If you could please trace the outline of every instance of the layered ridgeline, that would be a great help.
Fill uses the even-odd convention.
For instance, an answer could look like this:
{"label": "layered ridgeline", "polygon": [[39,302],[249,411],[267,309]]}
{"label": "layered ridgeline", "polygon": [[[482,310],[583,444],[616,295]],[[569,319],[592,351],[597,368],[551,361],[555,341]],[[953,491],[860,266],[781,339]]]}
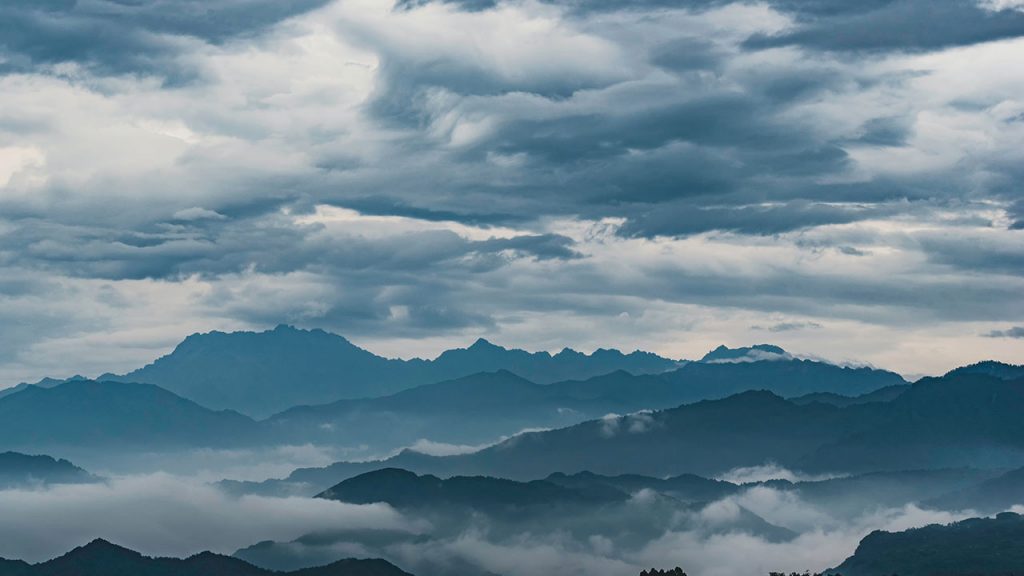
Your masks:
{"label": "layered ridgeline", "polygon": [[824,573],[831,575],[854,576],[877,576],[897,574],[902,576],[979,575],[1008,575],[1024,573],[1024,517],[1007,511],[992,518],[975,518],[947,525],[932,525],[896,533],[878,531],[870,534],[862,540],[854,554],[839,566]]}
{"label": "layered ridgeline", "polygon": [[[293,569],[322,562],[337,550],[358,549],[373,557],[402,558],[412,572],[440,576],[483,576],[507,572],[484,567],[488,562],[473,553],[436,554],[432,551],[450,549],[455,542],[483,537],[489,545],[499,548],[527,538],[569,549],[591,550],[596,543],[615,541],[615,552],[605,551],[612,555],[636,553],[669,530],[684,530],[706,537],[739,532],[769,542],[789,541],[797,535],[792,531],[769,522],[740,504],[710,519],[701,513],[707,502],[685,501],[654,490],[638,495],[615,485],[618,480],[554,478],[525,482],[485,477],[454,477],[445,479],[388,468],[344,481],[324,492],[319,497],[354,504],[389,503],[413,523],[425,527],[416,531],[323,531],[286,543],[264,542],[236,552],[236,556],[266,568]],[[703,480],[704,487],[693,485],[695,492],[717,493],[714,481]],[[678,488],[685,491],[688,480],[680,479]],[[565,571],[576,572],[567,561]],[[544,569],[537,574],[553,573]]]}
{"label": "layered ridgeline", "polygon": [[14,452],[0,453],[0,489],[42,486],[56,484],[74,484],[96,482],[98,478],[79,467],[64,459],[57,459],[44,455],[30,455]]}
{"label": "layered ridgeline", "polygon": [[[589,355],[566,349],[556,354],[502,348],[481,339],[468,348],[445,351],[434,360],[385,358],[360,348],[340,336],[322,331],[279,326],[271,331],[197,334],[188,337],[169,354],[140,369],[123,375],[105,374],[97,380],[154,384],[212,409],[232,409],[259,419],[296,406],[324,404],[341,400],[381,397],[426,384],[458,379],[482,372],[508,371],[535,384],[580,381],[617,372],[635,375],[662,375],[669,383],[686,385],[687,394],[671,399],[676,402],[722,397],[753,387],[772,390],[786,397],[818,392],[830,392],[854,396],[886,386],[906,384],[898,375],[883,370],[846,368],[819,361],[796,359],[777,346],[765,345],[733,349],[720,347],[696,362],[677,361],[640,351],[625,354],[616,350],[600,349]],[[60,382],[45,378],[38,387],[52,387]]]}
{"label": "layered ridgeline", "polygon": [[590,471],[611,475],[627,473],[667,476],[686,472],[713,476],[735,468],[772,461],[791,469],[830,472],[857,472],[974,466],[984,468],[1024,466],[1024,380],[1006,380],[983,374],[953,374],[938,378],[923,378],[890,402],[852,403],[844,407],[818,402],[796,403],[765,391],[744,392],[721,400],[703,401],[666,410],[605,417],[556,430],[525,433],[471,454],[435,458],[408,450],[383,462],[339,463],[326,468],[297,471],[287,482],[314,483],[344,478],[387,465],[436,475],[483,474],[519,479],[539,478],[554,472]]}
{"label": "layered ridgeline", "polygon": [[[184,559],[147,557],[128,549],[97,539],[62,556],[39,564],[30,564],[21,561],[0,559],[0,576],[283,576],[282,573],[263,569],[236,558],[205,552]],[[406,572],[383,560],[365,560],[347,559],[334,562],[327,565],[290,572],[291,576],[409,576]]]}
{"label": "layered ridgeline", "polygon": [[432,360],[405,360],[384,358],[358,347],[343,337],[320,330],[303,330],[283,325],[266,332],[213,332],[189,336],[169,354],[142,368],[123,375],[106,374],[99,379],[155,384],[213,409],[233,409],[259,418],[294,406],[326,403],[345,398],[375,397],[424,384],[457,378],[484,371],[508,370],[537,383],[549,383],[569,379],[583,379],[620,370],[637,374],[658,373],[677,368],[678,362],[645,352],[622,353],[616,350],[598,350],[589,355],[566,349],[557,354],[505,349],[481,339],[468,348],[449,350]]}
{"label": "layered ridgeline", "polygon": [[666,478],[633,475],[605,476],[592,473],[554,474],[544,479],[521,482],[483,476],[457,476],[445,478],[397,469],[381,469],[345,480],[323,491],[318,497],[353,504],[385,503],[425,528],[412,533],[400,531],[320,531],[286,543],[263,542],[236,552],[236,556],[267,568],[292,569],[324,562],[335,550],[359,549],[374,557],[406,559],[412,572],[442,576],[478,576],[491,573],[474,553],[450,556],[439,564],[437,554],[408,551],[441,549],[483,532],[488,543],[499,548],[531,538],[541,542],[554,542],[568,550],[592,550],[595,543],[614,542],[614,546],[600,548],[603,559],[615,561],[641,558],[652,542],[664,538],[666,533],[685,533],[695,541],[743,534],[743,539],[794,543],[798,533],[764,519],[757,509],[784,523],[787,518],[765,502],[799,503],[803,510],[822,511],[839,523],[859,523],[867,511],[900,510],[924,497],[991,479],[992,472],[966,469],[880,473],[798,482],[776,480],[741,484],[689,475]]}
{"label": "layered ridgeline", "polygon": [[221,447],[248,445],[268,440],[259,424],[247,417],[232,411],[212,411],[154,385],[74,380],[48,388],[32,386],[0,399],[0,446],[7,449],[36,452],[63,453],[65,448],[73,447],[158,450],[167,448],[204,446]]}
{"label": "layered ridgeline", "polygon": [[[819,394],[804,402],[867,402],[895,396],[907,386],[900,376],[883,370],[842,367],[818,361],[796,359],[774,346],[734,349],[720,347],[701,360],[660,374],[635,374],[621,370],[585,379],[538,383],[506,369],[417,386],[391,395],[288,409],[259,422],[232,410],[215,410],[155,385],[74,379],[64,382],[49,381],[0,397],[0,413],[11,417],[0,421],[0,448],[69,453],[61,447],[101,448],[139,446],[151,451],[179,447],[226,447],[316,443],[329,446],[366,446],[366,452],[379,454],[414,444],[421,439],[458,445],[481,445],[526,429],[563,427],[608,414],[666,408],[752,389],[765,389],[784,396]],[[190,349],[203,360],[215,355],[203,343],[268,338],[345,340],[323,333],[280,328],[270,333],[199,337],[145,370],[167,363],[183,365]],[[443,354],[433,365],[452,366],[455,358],[475,354],[474,349],[497,350],[496,357],[543,359],[557,364],[567,353],[551,356],[507,350],[479,343],[468,350]],[[282,381],[267,380],[255,386],[249,396],[259,396],[263,387],[272,385],[278,396],[297,394],[309,386],[308,380],[282,377]],[[590,356],[574,355],[592,363],[606,356],[619,358],[628,363],[651,356],[599,352]],[[221,364],[247,367],[250,358],[259,357],[258,348],[242,346],[247,352]],[[206,382],[206,395],[243,386],[233,380]],[[185,380],[172,387],[193,389],[197,383]],[[879,395],[856,400],[851,396],[865,392]],[[334,382],[337,395],[346,388],[345,382]],[[598,362],[587,369],[604,370],[607,366]],[[523,360],[529,371],[540,369]],[[297,369],[315,369],[304,362]]]}

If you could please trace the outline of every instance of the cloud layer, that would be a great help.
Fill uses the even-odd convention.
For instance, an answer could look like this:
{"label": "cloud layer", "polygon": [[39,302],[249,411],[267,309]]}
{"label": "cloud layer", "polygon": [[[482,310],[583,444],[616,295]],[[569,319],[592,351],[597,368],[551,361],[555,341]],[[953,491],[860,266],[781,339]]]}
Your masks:
{"label": "cloud layer", "polygon": [[1024,321],[1024,202],[1019,184],[1024,176],[1024,12],[1013,2],[884,0],[746,3],[712,0],[690,3],[509,0],[445,2],[370,0],[82,2],[8,2],[0,18],[0,165],[0,323],[0,382],[136,367],[195,330],[246,328],[289,322],[332,329],[393,355],[429,354],[480,335],[527,348],[645,347],[675,357],[698,356],[714,345],[750,343],[765,326],[780,343],[800,353],[854,357],[909,372],[938,371],[985,356],[1020,362],[1011,339],[983,337]]}

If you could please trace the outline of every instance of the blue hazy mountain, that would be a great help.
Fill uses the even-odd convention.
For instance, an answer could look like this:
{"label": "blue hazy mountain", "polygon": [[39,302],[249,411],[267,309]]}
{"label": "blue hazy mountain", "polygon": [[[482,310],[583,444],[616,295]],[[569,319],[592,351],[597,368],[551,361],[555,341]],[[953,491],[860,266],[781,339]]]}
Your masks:
{"label": "blue hazy mountain", "polygon": [[[84,546],[79,547],[60,557],[34,565],[23,562],[0,559],[0,576],[283,576],[282,573],[259,568],[237,558],[204,552],[185,559],[169,558],[151,558],[101,539],[97,539]],[[406,572],[383,560],[366,560],[346,559],[326,565],[287,573],[293,576],[409,576]]]}
{"label": "blue hazy mountain", "polygon": [[629,500],[629,493],[609,486],[592,485],[568,486],[545,480],[521,482],[499,478],[480,476],[474,477],[456,476],[445,479],[430,475],[420,475],[401,469],[385,468],[347,479],[317,495],[320,498],[356,504],[386,503],[398,509],[437,507],[466,507],[479,510],[498,511],[503,509],[583,505],[598,505]]}
{"label": "blue hazy mountain", "polygon": [[1016,365],[1000,362],[988,360],[957,368],[949,372],[947,375],[976,374],[983,374],[1006,380],[1014,380],[1024,378],[1024,365]]}
{"label": "blue hazy mountain", "polygon": [[635,375],[622,370],[587,379],[537,384],[506,370],[477,374],[409,389],[385,397],[338,401],[325,405],[297,407],[275,415],[268,420],[274,435],[291,441],[333,443],[343,440],[367,445],[386,450],[406,446],[421,438],[456,444],[478,445],[524,429],[562,427],[609,414],[668,408],[708,399],[717,399],[752,389],[764,389],[783,396],[811,393],[832,394],[831,403],[839,403],[846,397],[837,393],[851,394],[849,403],[889,400],[908,386],[898,374],[882,370],[841,367],[822,362],[788,358],[738,363],[690,363],[669,373]]}
{"label": "blue hazy mountain", "polygon": [[339,463],[318,471],[296,471],[292,481],[301,483],[325,473],[339,479],[387,466],[440,475],[491,475],[517,479],[539,478],[555,472],[571,473],[585,471],[611,475],[630,473],[662,477],[687,473],[711,476],[736,468],[772,461],[793,469],[832,472],[862,472],[892,470],[953,468],[967,466],[986,468],[1024,466],[1024,381],[1007,381],[978,373],[923,379],[890,402],[872,402],[841,407],[817,402],[797,404],[765,391],[748,391],[719,400],[697,402],[672,409],[596,419],[557,430],[526,433],[471,454],[435,458],[407,450],[383,462]]}
{"label": "blue hazy mountain", "polygon": [[789,357],[785,350],[778,346],[767,344],[759,344],[748,347],[730,348],[724,345],[719,346],[701,358],[699,362],[710,363],[738,362],[747,361],[788,359]]}
{"label": "blue hazy mountain", "polygon": [[930,507],[948,510],[973,510],[983,514],[991,514],[1009,510],[1012,506],[1024,505],[1024,468],[1017,468],[967,487],[963,487],[935,497],[924,503]]}
{"label": "blue hazy mountain", "polygon": [[320,330],[303,330],[283,325],[266,332],[213,332],[189,336],[169,354],[142,368],[123,375],[104,374],[100,379],[155,384],[213,409],[233,409],[260,418],[299,405],[321,404],[345,399],[382,396],[419,385],[453,379],[485,371],[507,370],[537,383],[548,383],[570,379],[583,379],[620,370],[638,374],[663,372],[678,367],[678,362],[644,352],[622,353],[616,350],[599,350],[589,355],[566,349],[557,354],[506,349],[481,339],[468,348],[446,351],[433,360],[401,360],[384,358],[354,345],[343,337]]}
{"label": "blue hazy mountain", "polygon": [[325,491],[318,497],[356,504],[384,502],[400,510],[405,517],[427,527],[415,533],[392,531],[344,530],[315,532],[288,543],[263,542],[236,552],[236,556],[268,568],[292,569],[322,561],[337,549],[359,549],[374,557],[403,558],[414,572],[442,576],[481,576],[489,573],[468,557],[453,565],[448,558],[431,554],[401,553],[401,547],[425,549],[441,547],[467,533],[478,534],[489,543],[519,542],[526,536],[576,549],[590,549],[595,541],[614,540],[617,551],[639,550],[669,530],[692,531],[708,536],[739,532],[771,542],[791,541],[797,534],[773,524],[742,506],[731,508],[731,513],[712,522],[703,521],[701,512],[709,502],[685,502],[664,493],[649,490],[640,495],[600,482],[566,485],[551,479],[520,482],[479,476],[457,476],[444,479],[395,469],[380,469],[346,480]]}
{"label": "blue hazy mountain", "polygon": [[41,451],[68,446],[113,447],[151,449],[184,446],[232,446],[259,442],[262,434],[260,426],[247,417],[232,411],[212,411],[154,385],[74,380],[49,388],[30,387],[0,399],[0,446],[6,449]]}
{"label": "blue hazy mountain", "polygon": [[45,388],[52,388],[64,383],[71,381],[79,381],[88,379],[80,375],[76,375],[66,379],[59,379],[46,377],[34,383],[21,383],[12,387],[0,390],[0,398],[22,391],[30,387]]}
{"label": "blue hazy mountain", "polygon": [[978,575],[1010,575],[1024,573],[1024,516],[1007,512],[992,518],[976,518],[945,525],[932,525],[895,533],[874,531],[861,541],[854,554],[840,565],[826,573],[847,576],[879,576],[897,574],[901,576]]}
{"label": "blue hazy mountain", "polygon": [[71,484],[95,482],[97,478],[81,468],[64,459],[57,459],[44,455],[29,455],[10,451],[0,453],[0,488],[57,484]]}
{"label": "blue hazy mountain", "polygon": [[[866,367],[846,367],[815,360],[793,358],[780,348],[768,345],[760,345],[752,348],[730,349],[721,346],[697,362],[692,362],[662,375],[668,381],[684,386],[688,393],[688,401],[721,398],[747,390],[766,390],[783,397],[795,397],[813,393],[825,392],[848,396],[858,396],[891,386],[907,385],[906,381],[899,375],[889,371]],[[751,350],[759,352],[751,357]],[[747,358],[736,362],[737,357]]]}
{"label": "blue hazy mountain", "polygon": [[908,384],[897,384],[856,396],[849,396],[828,392],[815,392],[788,399],[797,404],[807,404],[815,402],[841,407],[874,402],[889,402],[897,398],[912,387]]}

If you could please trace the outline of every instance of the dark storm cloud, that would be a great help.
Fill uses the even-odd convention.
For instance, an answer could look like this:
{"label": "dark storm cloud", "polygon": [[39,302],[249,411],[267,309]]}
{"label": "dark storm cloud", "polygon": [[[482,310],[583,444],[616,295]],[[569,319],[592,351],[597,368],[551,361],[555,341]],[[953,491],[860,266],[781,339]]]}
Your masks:
{"label": "dark storm cloud", "polygon": [[[747,47],[753,49],[778,46],[797,45],[820,50],[851,51],[930,50],[1024,36],[1024,13],[1014,10],[993,11],[985,8],[976,0],[893,0],[886,2],[869,3],[863,9],[846,12],[821,12],[801,18],[797,29],[777,36],[758,36],[747,41]],[[801,9],[790,3],[800,13]]]}
{"label": "dark storm cloud", "polygon": [[13,0],[0,4],[0,71],[31,71],[43,66],[71,62],[84,65],[103,73],[136,73],[160,75],[171,83],[189,80],[197,73],[176,59],[183,51],[174,37],[181,36],[217,43],[255,32],[289,17],[323,5],[326,0]]}
{"label": "dark storm cloud", "polygon": [[523,235],[474,241],[447,230],[437,230],[397,233],[377,240],[348,234],[330,234],[320,225],[298,226],[280,217],[225,222],[215,219],[196,225],[157,225],[146,231],[119,231],[96,227],[62,225],[35,219],[27,219],[0,236],[0,250],[10,255],[9,263],[55,271],[67,275],[115,280],[151,278],[172,279],[192,275],[209,276],[236,273],[252,268],[261,273],[277,274],[306,270],[317,270],[339,275],[359,271],[373,272],[380,284],[387,284],[387,277],[407,277],[440,266],[484,271],[500,267],[517,258],[535,258],[541,260],[578,258],[572,239],[556,234]]}

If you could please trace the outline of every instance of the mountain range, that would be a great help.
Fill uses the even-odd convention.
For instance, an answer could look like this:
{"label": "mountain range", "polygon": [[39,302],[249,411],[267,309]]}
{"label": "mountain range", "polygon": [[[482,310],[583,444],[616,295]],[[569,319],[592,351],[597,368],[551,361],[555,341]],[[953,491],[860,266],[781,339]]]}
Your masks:
{"label": "mountain range", "polygon": [[[139,445],[151,450],[178,447],[257,446],[310,443],[333,446],[364,446],[368,454],[386,453],[424,440],[463,446],[483,445],[526,429],[559,428],[608,414],[667,408],[760,387],[785,396],[818,394],[807,402],[857,402],[855,394],[882,394],[860,400],[864,403],[890,397],[907,385],[899,375],[883,370],[841,367],[818,361],[795,359],[776,347],[765,345],[738,349],[718,348],[702,359],[659,374],[633,374],[621,369],[584,379],[537,383],[505,369],[425,384],[380,397],[340,400],[321,405],[295,406],[258,422],[234,410],[215,410],[189,396],[175,393],[184,388],[206,399],[229,388],[247,398],[264,398],[263,388],[272,387],[281,402],[315,386],[329,394],[325,381],[308,381],[300,373],[291,380],[272,371],[249,390],[237,379],[212,378],[240,367],[239,374],[252,370],[257,358],[275,358],[265,347],[308,351],[309,361],[294,364],[308,371],[341,369],[334,364],[317,366],[316,349],[335,347],[365,359],[371,356],[332,334],[281,327],[269,332],[202,335],[188,338],[175,352],[143,370],[168,387],[115,380],[92,381],[77,377],[65,381],[45,380],[0,397],[0,414],[11,415],[0,424],[4,448],[58,451],[63,447],[97,448]],[[529,372],[540,370],[538,363],[572,367],[567,358],[577,358],[579,371],[604,370],[616,359],[634,368],[643,360],[651,370],[677,364],[655,362],[652,355],[599,352],[589,356],[530,354],[479,342],[469,349],[447,352],[428,365],[444,372],[468,371],[490,364],[510,364]],[[192,379],[189,371],[201,365],[215,365],[206,377]],[[233,397],[219,401],[251,407],[251,403]],[[400,365],[428,366],[420,361]]]}
{"label": "mountain range", "polygon": [[0,399],[0,438],[4,448],[50,452],[69,446],[80,446],[114,448],[143,447],[150,449],[186,446],[234,446],[254,443],[262,438],[263,430],[256,422],[236,412],[210,410],[154,385],[74,380],[48,388],[32,386]]}
{"label": "mountain range", "polygon": [[407,450],[384,461],[335,464],[326,468],[297,470],[284,483],[313,484],[349,477],[381,467],[396,467],[435,475],[482,474],[524,480],[559,472],[589,471],[612,475],[630,473],[662,477],[687,473],[713,476],[738,467],[753,466],[769,461],[797,470],[852,473],[888,470],[933,469],[967,466],[989,468],[1024,466],[1024,380],[1007,381],[985,374],[958,374],[922,379],[888,402],[869,402],[838,406],[820,402],[794,403],[767,391],[748,391],[719,400],[706,400],[665,410],[610,416],[555,430],[523,433],[474,453],[450,456],[430,456]]}
{"label": "mountain range", "polygon": [[57,459],[44,455],[30,455],[9,451],[0,454],[0,489],[56,484],[64,484],[87,483],[97,481],[96,477],[79,467],[64,459]]}
{"label": "mountain range", "polygon": [[[0,559],[0,576],[283,576],[282,573],[259,568],[239,559],[207,552],[200,553],[185,559],[169,558],[151,558],[101,539],[97,539],[62,556],[39,564],[29,564],[25,562]],[[409,576],[406,572],[383,560],[367,560],[345,559],[323,566],[286,573],[292,576]]]}
{"label": "mountain range", "polygon": [[121,375],[105,374],[97,379],[154,384],[213,409],[232,409],[259,418],[299,405],[320,404],[345,399],[382,396],[424,384],[453,379],[484,371],[508,370],[534,382],[547,383],[569,379],[584,379],[618,370],[639,374],[664,372],[678,367],[678,362],[645,352],[622,353],[616,350],[600,349],[589,355],[567,349],[555,354],[505,349],[480,338],[468,348],[448,350],[432,360],[415,359],[407,360],[385,358],[358,347],[343,337],[320,330],[307,330],[281,325],[272,330],[261,332],[214,332],[190,335],[169,354],[140,369]]}

